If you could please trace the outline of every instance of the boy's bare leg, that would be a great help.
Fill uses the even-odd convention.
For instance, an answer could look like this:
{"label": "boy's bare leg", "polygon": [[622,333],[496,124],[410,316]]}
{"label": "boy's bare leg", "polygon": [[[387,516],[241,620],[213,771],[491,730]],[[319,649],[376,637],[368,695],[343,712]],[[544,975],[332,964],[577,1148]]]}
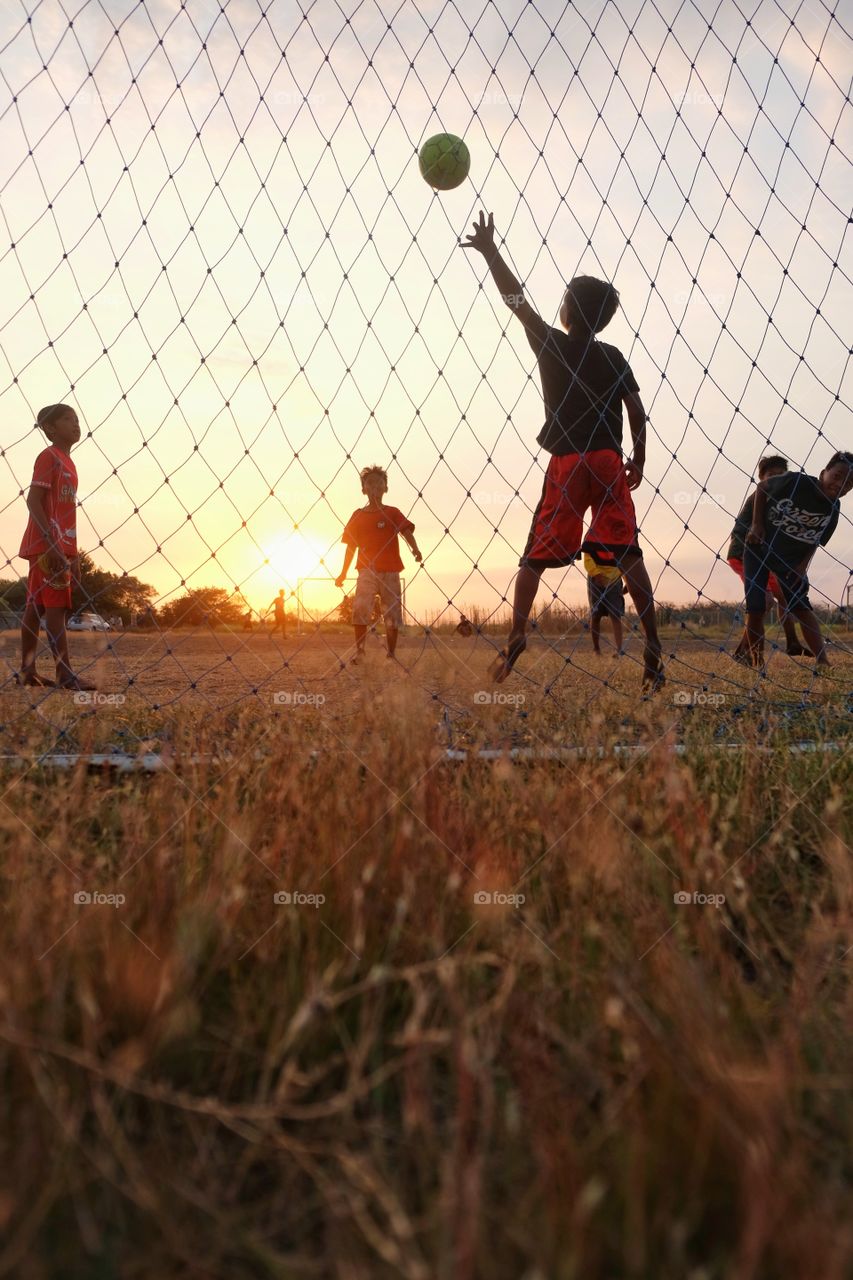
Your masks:
{"label": "boy's bare leg", "polygon": [[53,686],[54,682],[38,675],[36,667],[40,622],[40,617],[34,603],[30,601],[26,605],[21,624],[21,664],[20,683],[26,686],[39,687]]}
{"label": "boy's bare leg", "polygon": [[542,569],[526,564],[520,566],[515,582],[511,628],[505,650],[492,663],[490,670],[493,680],[499,683],[503,682],[510,673],[519,655],[524,651],[526,628],[540,582]]}
{"label": "boy's bare leg", "polygon": [[597,614],[592,614],[590,620],[590,633],[595,654],[600,656],[600,619]]}
{"label": "boy's bare leg", "polygon": [[367,625],[363,625],[355,624],[354,629],[356,648],[356,653],[353,661],[358,661],[364,654],[366,638],[368,629]]}
{"label": "boy's bare leg", "polygon": [[637,554],[630,554],[624,558],[622,567],[626,583],[645,635],[643,685],[658,688],[665,682],[661,657],[661,646],[656,624],[655,605],[651,583],[642,557]]}
{"label": "boy's bare leg", "polygon": [[392,624],[386,623],[386,640],[388,657],[394,658],[399,633],[398,628]]}
{"label": "boy's bare leg", "polygon": [[747,612],[746,630],[748,645],[748,661],[750,665],[757,667],[763,666],[764,656],[764,612]]}
{"label": "boy's bare leg", "polygon": [[800,623],[804,637],[812,655],[815,657],[818,666],[830,666],[826,653],[824,641],[816,615],[810,609],[798,608],[793,611]]}
{"label": "boy's bare leg", "polygon": [[786,651],[789,656],[811,656],[810,650],[802,645],[798,636],[794,619],[789,613],[784,612],[781,619],[786,641]]}
{"label": "boy's bare leg", "polygon": [[614,637],[614,643],[616,647],[617,654],[621,655],[623,651],[623,627],[621,618],[615,616],[612,618]]}
{"label": "boy's bare leg", "polygon": [[50,607],[45,609],[44,624],[48,640],[56,665],[57,684],[61,687],[84,691],[94,691],[96,686],[82,680],[71,668],[68,647],[68,641],[66,625],[68,611],[64,608]]}

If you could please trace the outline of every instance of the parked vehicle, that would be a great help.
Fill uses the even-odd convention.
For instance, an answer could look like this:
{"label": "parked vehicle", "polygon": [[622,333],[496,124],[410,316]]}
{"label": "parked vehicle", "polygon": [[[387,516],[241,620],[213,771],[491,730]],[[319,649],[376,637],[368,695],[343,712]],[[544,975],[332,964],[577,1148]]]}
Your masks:
{"label": "parked vehicle", "polygon": [[95,612],[82,612],[73,616],[68,623],[68,630],[73,631],[107,632],[111,630],[110,624],[105,619]]}

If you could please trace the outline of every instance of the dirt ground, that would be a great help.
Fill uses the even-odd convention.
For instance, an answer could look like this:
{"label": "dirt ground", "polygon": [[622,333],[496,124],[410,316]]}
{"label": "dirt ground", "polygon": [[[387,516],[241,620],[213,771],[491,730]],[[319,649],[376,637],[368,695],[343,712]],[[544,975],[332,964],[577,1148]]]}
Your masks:
{"label": "dirt ground", "polygon": [[[81,725],[96,722],[113,745],[133,744],[161,735],[173,719],[188,712],[198,724],[255,711],[298,717],[307,738],[317,731],[317,718],[342,723],[358,714],[365,701],[398,689],[447,725],[448,740],[478,724],[504,740],[528,733],[577,733],[593,714],[630,719],[641,700],[641,638],[630,635],[625,656],[618,658],[607,645],[603,657],[594,656],[588,636],[534,637],[506,683],[494,686],[487,673],[499,639],[410,630],[401,635],[396,662],[386,660],[382,635],[369,635],[365,660],[354,666],[351,633],[342,629],[287,637],[190,630],[156,633],[75,634],[71,638],[72,659],[79,672],[97,686],[97,694],[86,697],[55,690],[21,690],[14,681],[19,642],[17,631],[0,634],[0,751],[21,751],[33,724],[62,741],[79,743]],[[741,668],[728,656],[735,639],[722,636],[690,636],[680,631],[662,635],[668,682],[655,701],[669,712],[714,724],[714,733],[756,707],[790,718],[813,717],[806,731],[838,735],[848,713],[853,685],[853,657],[841,632],[830,649],[832,668],[828,678],[817,679],[811,662],[771,651],[764,675]],[[40,671],[51,674],[49,654],[41,654]]]}

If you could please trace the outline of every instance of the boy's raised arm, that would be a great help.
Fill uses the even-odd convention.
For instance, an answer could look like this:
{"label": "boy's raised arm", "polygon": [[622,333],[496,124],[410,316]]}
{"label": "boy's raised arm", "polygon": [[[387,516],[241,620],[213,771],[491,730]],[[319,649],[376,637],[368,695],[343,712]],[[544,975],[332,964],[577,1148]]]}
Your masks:
{"label": "boy's raised arm", "polygon": [[518,317],[529,332],[544,340],[547,334],[548,326],[529,304],[525,298],[522,286],[502,257],[494,239],[494,224],[493,213],[488,214],[488,221],[481,210],[472,234],[467,236],[461,247],[478,251],[484,257],[503,300]]}

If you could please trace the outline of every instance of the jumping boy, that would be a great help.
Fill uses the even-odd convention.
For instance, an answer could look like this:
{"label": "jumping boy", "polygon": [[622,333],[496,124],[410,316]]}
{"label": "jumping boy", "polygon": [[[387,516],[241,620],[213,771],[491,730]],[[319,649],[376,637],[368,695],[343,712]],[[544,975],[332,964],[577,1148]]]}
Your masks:
{"label": "jumping boy", "polygon": [[828,543],[838,523],[841,498],[853,488],[853,452],[836,452],[817,478],[801,472],[791,472],[761,481],[756,489],[751,526],[745,538],[744,565],[746,592],[748,659],[753,666],[763,664],[764,618],[769,573],[775,574],[788,611],[800,621],[805,639],[816,660],[818,672],[829,665],[820,628],[808,597],[808,565],[817,547]]}
{"label": "jumping boy", "polygon": [[593,556],[584,551],[583,558],[584,568],[587,574],[588,599],[590,612],[590,633],[595,654],[600,657],[600,630],[602,617],[610,617],[612,621],[615,648],[619,657],[623,654],[623,638],[624,596],[621,570],[613,566],[599,565]]}
{"label": "jumping boy", "polygon": [[[546,419],[536,441],[552,455],[515,584],[511,630],[506,645],[492,666],[493,680],[504,681],[526,646],[525,633],[543,569],[571,565],[580,549],[593,553],[599,563],[621,569],[645,633],[643,687],[657,689],[664,681],[652,588],[637,540],[637,526],[631,491],[641,483],[645,461],[646,416],[635,377],[619,349],[598,341],[595,336],[611,320],[619,305],[619,294],[611,284],[588,276],[574,278],[566,289],[559,315],[565,333],[547,324],[526,301],[521,286],[495,245],[493,215],[482,213],[463,246],[482,253],[505,302],[522,323],[539,365]],[[622,458],[622,404],[627,410],[633,445],[631,460]],[[587,536],[583,537],[583,519],[588,508],[592,513]]]}
{"label": "jumping boy", "polygon": [[[71,448],[80,441],[81,431],[76,412],[66,404],[56,404],[39,410],[37,424],[51,443],[37,456],[27,500],[29,517],[19,552],[20,556],[29,561],[26,604],[21,626],[22,654],[19,684],[36,687],[57,686],[80,691],[96,688],[78,678],[70,666],[66,625],[72,606],[72,578],[79,583],[76,534],[76,505],[77,471],[70,457]],[[36,663],[40,624],[42,620],[56,665],[56,683],[37,674]]]}
{"label": "jumping boy", "polygon": [[[737,517],[732,532],[727,558],[729,565],[744,583],[744,540],[752,522],[754,499],[754,493],[747,499]],[[776,600],[779,607],[779,614],[786,639],[786,653],[790,656],[813,656],[799,641],[794,620],[785,608],[784,598],[775,575],[771,572],[768,577],[767,611],[772,607],[772,598]],[[758,475],[759,481],[788,473],[788,460],[780,456],[766,456],[758,462]],[[733,657],[739,661],[747,661],[748,639],[745,627]]]}
{"label": "jumping boy", "polygon": [[346,546],[343,568],[335,584],[341,589],[357,550],[357,583],[353,605],[353,620],[356,645],[355,664],[363,656],[367,632],[371,621],[376,595],[380,597],[385,620],[387,657],[394,658],[402,616],[400,572],[404,569],[399,548],[399,536],[403,536],[417,563],[423,560],[413,534],[415,525],[395,507],[384,504],[382,500],[388,489],[387,474],[380,466],[363,468],[360,474],[361,488],[368,500],[366,505],[353,513],[343,531],[342,540]]}

